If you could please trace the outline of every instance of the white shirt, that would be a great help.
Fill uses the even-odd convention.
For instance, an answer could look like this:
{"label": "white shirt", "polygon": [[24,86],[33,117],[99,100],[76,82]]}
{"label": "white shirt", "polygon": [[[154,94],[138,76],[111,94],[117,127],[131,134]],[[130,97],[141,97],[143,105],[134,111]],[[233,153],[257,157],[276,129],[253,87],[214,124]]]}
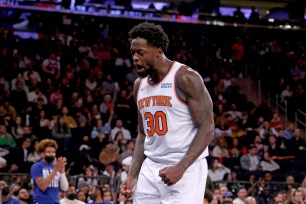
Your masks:
{"label": "white shirt", "polygon": [[24,80],[34,80],[38,82],[41,82],[41,78],[39,74],[35,71],[33,71],[29,76],[28,72],[29,74],[29,71],[25,71],[27,72],[24,72],[23,76]]}
{"label": "white shirt", "polygon": [[38,94],[34,91],[31,92],[27,95],[28,99],[29,102],[33,102],[37,103],[37,100],[40,96],[43,100],[45,105],[49,102],[48,101],[45,95],[41,94]]}
{"label": "white shirt", "polygon": [[250,169],[249,167],[250,171],[254,171],[257,170],[258,164],[259,164],[259,160],[257,156],[256,155],[254,156],[249,155],[250,161]]}
{"label": "white shirt", "polygon": [[233,200],[233,204],[245,204],[245,202],[239,198],[237,198]]}
{"label": "white shirt", "polygon": [[218,168],[214,171],[213,172],[210,168],[208,171],[208,176],[210,177],[211,181],[218,181],[223,180],[223,178],[226,173],[230,173],[231,172],[230,169],[229,169],[225,167],[220,167],[222,168]]}
{"label": "white shirt", "polygon": [[279,165],[273,160],[269,161],[271,162],[263,161],[260,162],[260,166],[261,166],[263,171],[274,171],[280,169]]}
{"label": "white shirt", "polygon": [[125,140],[129,140],[131,139],[131,135],[129,130],[125,129],[124,127],[118,128],[119,127],[114,127],[111,131],[111,137],[114,142],[114,140],[116,135],[120,130],[123,134],[123,136]]}
{"label": "white shirt", "polygon": [[60,204],[85,204],[85,203],[79,200],[75,199],[74,200],[70,200],[65,197],[66,198],[62,198],[60,201]]}

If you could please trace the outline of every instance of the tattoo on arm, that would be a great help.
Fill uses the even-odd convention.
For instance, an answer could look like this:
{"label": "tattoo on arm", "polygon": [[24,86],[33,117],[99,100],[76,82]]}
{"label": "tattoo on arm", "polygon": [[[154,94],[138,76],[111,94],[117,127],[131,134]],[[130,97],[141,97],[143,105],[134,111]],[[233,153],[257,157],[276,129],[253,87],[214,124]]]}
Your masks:
{"label": "tattoo on arm", "polygon": [[[141,166],[146,157],[145,158],[144,151],[144,146],[145,136],[142,119],[140,114],[138,111],[138,128],[139,126],[138,134],[135,145],[135,148],[133,156],[133,160],[129,171],[129,175],[133,176],[135,178],[137,177],[140,171]],[[134,93],[134,98],[137,103],[137,92],[139,87],[140,81],[139,79],[135,81],[133,95]]]}
{"label": "tattoo on arm", "polygon": [[179,165],[186,169],[197,159],[208,146],[212,140],[214,136],[214,130],[213,107],[211,98],[208,92],[200,75],[196,72],[190,68],[186,68],[184,67],[178,74],[176,79],[177,85],[179,89],[186,101],[194,124],[197,129],[197,132],[187,152],[178,164]]}

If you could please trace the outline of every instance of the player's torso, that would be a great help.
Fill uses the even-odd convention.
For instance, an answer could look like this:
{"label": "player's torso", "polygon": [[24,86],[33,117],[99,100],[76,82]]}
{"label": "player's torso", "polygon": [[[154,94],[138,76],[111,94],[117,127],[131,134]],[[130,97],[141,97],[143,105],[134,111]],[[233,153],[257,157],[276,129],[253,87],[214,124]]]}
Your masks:
{"label": "player's torso", "polygon": [[176,74],[183,65],[177,62],[174,62],[169,69],[167,74],[161,82],[153,85],[149,84],[147,77],[141,80],[137,96],[137,106],[143,120],[144,131],[146,135],[145,146],[145,154],[151,159],[157,162],[164,163],[176,163],[186,152],[190,144],[196,133],[196,129],[193,123],[187,106],[178,96],[175,82]]}

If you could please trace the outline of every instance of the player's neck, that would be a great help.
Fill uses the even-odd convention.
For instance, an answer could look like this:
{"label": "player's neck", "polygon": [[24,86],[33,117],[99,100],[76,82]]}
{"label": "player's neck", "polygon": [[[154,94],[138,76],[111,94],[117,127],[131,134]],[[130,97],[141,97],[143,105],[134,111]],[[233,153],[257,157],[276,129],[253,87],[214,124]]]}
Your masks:
{"label": "player's neck", "polygon": [[159,64],[157,64],[155,69],[154,71],[155,73],[151,76],[149,76],[149,80],[151,77],[151,82],[153,83],[157,83],[161,81],[166,75],[171,68],[173,61],[170,60],[166,57],[165,57],[161,59]]}

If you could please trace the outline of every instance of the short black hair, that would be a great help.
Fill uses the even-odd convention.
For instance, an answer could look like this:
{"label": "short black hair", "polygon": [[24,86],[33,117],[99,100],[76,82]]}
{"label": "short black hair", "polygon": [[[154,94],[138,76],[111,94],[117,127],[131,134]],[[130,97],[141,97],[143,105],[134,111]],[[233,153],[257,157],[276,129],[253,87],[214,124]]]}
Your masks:
{"label": "short black hair", "polygon": [[165,52],[167,51],[169,44],[169,40],[168,36],[163,29],[161,25],[157,25],[153,23],[145,22],[143,23],[141,23],[135,26],[129,31],[129,35],[131,39],[142,38],[147,40],[148,44],[155,47],[160,48]]}

